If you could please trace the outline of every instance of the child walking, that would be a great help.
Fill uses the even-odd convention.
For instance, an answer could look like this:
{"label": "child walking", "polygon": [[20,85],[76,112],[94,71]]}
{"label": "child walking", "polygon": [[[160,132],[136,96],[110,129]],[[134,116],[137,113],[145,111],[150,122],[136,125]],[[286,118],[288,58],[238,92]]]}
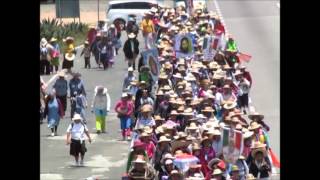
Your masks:
{"label": "child walking", "polygon": [[88,41],[85,41],[85,45],[82,51],[80,56],[82,56],[84,53],[85,67],[86,68],[88,67],[90,70],[91,66],[90,61],[91,53],[89,43]]}

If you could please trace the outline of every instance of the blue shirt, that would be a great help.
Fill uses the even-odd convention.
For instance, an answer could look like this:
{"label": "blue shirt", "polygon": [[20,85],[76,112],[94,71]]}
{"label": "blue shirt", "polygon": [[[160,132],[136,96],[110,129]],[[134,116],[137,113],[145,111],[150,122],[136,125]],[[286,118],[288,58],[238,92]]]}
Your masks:
{"label": "blue shirt", "polygon": [[86,97],[86,94],[84,86],[83,81],[79,79],[74,79],[74,78],[70,80],[69,84],[70,92],[70,96],[74,96],[74,92],[77,92],[79,94],[81,91]]}
{"label": "blue shirt", "polygon": [[63,79],[57,79],[54,85],[55,86],[53,86],[56,91],[56,95],[59,96],[63,96],[67,95],[68,85],[67,80]]}

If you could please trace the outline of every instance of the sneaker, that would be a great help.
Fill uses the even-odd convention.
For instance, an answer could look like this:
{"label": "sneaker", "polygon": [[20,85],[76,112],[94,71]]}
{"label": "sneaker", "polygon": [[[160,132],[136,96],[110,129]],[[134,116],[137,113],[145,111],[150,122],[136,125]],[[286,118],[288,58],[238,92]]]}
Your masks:
{"label": "sneaker", "polygon": [[131,139],[130,135],[129,137],[128,135],[127,140],[130,141]]}
{"label": "sneaker", "polygon": [[83,160],[81,160],[79,164],[81,166],[85,165],[84,164]]}
{"label": "sneaker", "polygon": [[55,133],[51,133],[51,136],[54,137],[55,135]]}
{"label": "sneaker", "polygon": [[56,136],[58,136],[56,131],[54,134]]}

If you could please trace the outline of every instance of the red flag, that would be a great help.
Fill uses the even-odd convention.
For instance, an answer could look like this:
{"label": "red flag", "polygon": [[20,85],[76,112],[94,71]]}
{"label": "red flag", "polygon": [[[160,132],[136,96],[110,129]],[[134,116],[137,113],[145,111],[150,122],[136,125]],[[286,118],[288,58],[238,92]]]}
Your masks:
{"label": "red flag", "polygon": [[237,55],[239,59],[240,62],[244,62],[242,61],[249,62],[251,60],[252,56],[250,55],[239,52]]}
{"label": "red flag", "polygon": [[270,147],[269,149],[269,153],[271,157],[273,165],[274,166],[278,168],[280,168],[280,162],[276,156],[271,149]]}

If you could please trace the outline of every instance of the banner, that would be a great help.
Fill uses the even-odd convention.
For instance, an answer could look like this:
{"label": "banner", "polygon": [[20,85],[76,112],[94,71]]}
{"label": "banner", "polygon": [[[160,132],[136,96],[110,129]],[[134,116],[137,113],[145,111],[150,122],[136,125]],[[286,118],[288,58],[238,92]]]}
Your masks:
{"label": "banner", "polygon": [[226,162],[234,164],[238,159],[242,152],[243,148],[243,135],[241,131],[234,130],[229,128],[223,128],[222,138],[223,144],[223,154]]}
{"label": "banner", "polygon": [[148,66],[150,68],[150,72],[154,81],[158,81],[158,77],[160,72],[160,65],[158,61],[158,50],[156,49],[150,49],[142,52],[141,53],[143,57],[143,64]]}
{"label": "banner", "polygon": [[217,52],[214,48],[213,50],[213,46],[211,46],[213,43],[213,36],[206,36],[205,38],[204,36],[203,47],[204,59],[209,60],[213,60],[214,57]]}
{"label": "banner", "polygon": [[176,58],[192,57],[194,53],[194,42],[193,38],[194,36],[190,33],[186,34],[179,34],[175,35],[175,46]]}

